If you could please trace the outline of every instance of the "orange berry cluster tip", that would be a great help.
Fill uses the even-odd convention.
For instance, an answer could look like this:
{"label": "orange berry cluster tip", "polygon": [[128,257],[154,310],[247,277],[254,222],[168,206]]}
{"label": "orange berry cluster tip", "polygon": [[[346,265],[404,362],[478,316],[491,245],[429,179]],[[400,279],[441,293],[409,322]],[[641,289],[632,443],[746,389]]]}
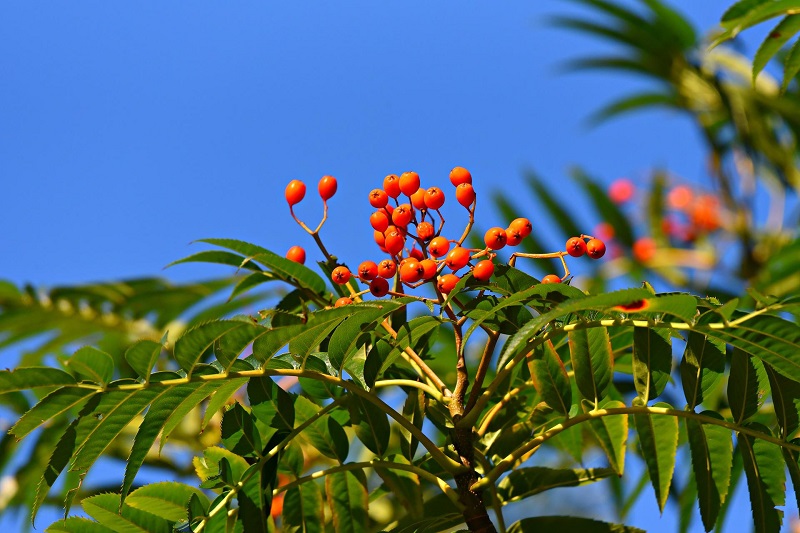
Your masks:
{"label": "orange berry cluster tip", "polygon": [[606,253],[606,245],[602,240],[595,238],[589,237],[587,242],[582,235],[581,237],[573,237],[567,240],[566,245],[566,250],[567,254],[573,257],[578,257],[586,255],[593,259],[599,259]]}
{"label": "orange berry cluster tip", "polygon": [[[306,186],[303,181],[294,179],[290,181],[285,190],[285,198],[290,207],[292,207],[300,202],[304,199],[306,192]],[[323,201],[325,202],[334,196],[338,188],[338,181],[332,176],[326,175],[321,178],[318,184],[318,192]]]}

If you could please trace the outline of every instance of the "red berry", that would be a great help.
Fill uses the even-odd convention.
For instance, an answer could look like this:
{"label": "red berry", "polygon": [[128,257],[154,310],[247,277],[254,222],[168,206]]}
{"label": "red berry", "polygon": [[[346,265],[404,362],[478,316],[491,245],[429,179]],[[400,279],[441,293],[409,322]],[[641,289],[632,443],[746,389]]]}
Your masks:
{"label": "red berry", "polygon": [[681,210],[688,208],[691,203],[692,203],[694,195],[693,190],[689,187],[684,185],[680,185],[673,188],[667,195],[667,203],[672,209]]}
{"label": "red berry", "polygon": [[334,283],[341,285],[346,284],[350,279],[351,273],[347,267],[343,266],[338,266],[333,269],[331,277]]}
{"label": "red berry", "polygon": [[416,248],[412,248],[409,252],[409,257],[412,258],[416,259],[417,261],[421,261],[424,259],[424,255],[422,251],[421,250]]}
{"label": "red berry", "polygon": [[337,299],[334,305],[336,307],[340,307],[354,303],[352,299],[348,297],[342,297],[338,299]]}
{"label": "red berry", "polygon": [[546,284],[550,284],[559,283],[563,282],[559,276],[552,274],[548,274],[550,275],[547,275],[542,278],[541,283]]}
{"label": "red berry", "polygon": [[369,204],[376,208],[381,208],[385,207],[388,203],[388,194],[384,190],[380,189],[373,189],[369,195]]}
{"label": "red berry", "polygon": [[608,191],[608,195],[612,202],[619,204],[625,203],[631,199],[635,192],[635,185],[629,180],[625,178],[621,178],[612,182],[609,186]]}
{"label": "red berry", "polygon": [[602,257],[606,251],[606,245],[601,240],[597,239],[591,239],[586,243],[587,253],[590,257],[594,259],[598,259]]}
{"label": "red berry", "polygon": [[466,208],[468,208],[474,203],[476,195],[472,186],[470,183],[463,183],[458,185],[456,189],[456,198],[459,203]]}
{"label": "red berry", "polygon": [[445,260],[445,263],[451,270],[456,271],[462,268],[468,264],[470,257],[470,250],[459,246],[457,246],[448,253]]}
{"label": "red berry", "polygon": [[394,260],[390,259],[385,259],[378,264],[378,275],[383,278],[389,279],[395,276],[397,269],[397,265]]}
{"label": "red berry", "polygon": [[414,193],[410,196],[412,205],[417,209],[422,210],[426,209],[425,200],[425,190],[421,188]]}
{"label": "red berry", "polygon": [[472,177],[470,172],[465,168],[457,166],[452,169],[449,175],[450,180],[453,185],[457,187],[459,185],[463,183],[472,184]]}
{"label": "red berry", "polygon": [[532,225],[528,218],[518,218],[509,223],[509,229],[517,232],[524,238],[530,235],[532,231]]}
{"label": "red berry", "polygon": [[400,267],[399,274],[402,281],[410,284],[419,281],[424,273],[424,269],[418,260],[412,258],[404,261]]}
{"label": "red berry", "polygon": [[409,204],[402,204],[397,206],[392,213],[392,222],[397,226],[405,227],[410,223],[414,216],[414,211],[413,207]]}
{"label": "red berry", "polygon": [[594,227],[593,234],[599,239],[611,240],[615,235],[615,231],[614,226],[607,222],[601,222]]}
{"label": "red berry", "polygon": [[429,259],[424,259],[420,261],[423,272],[422,279],[429,280],[433,278],[436,274],[438,269],[438,265],[435,260]]}
{"label": "red berry", "polygon": [[494,263],[490,260],[486,259],[479,262],[473,267],[472,272],[473,276],[476,280],[484,282],[489,280],[493,274],[495,268]]}
{"label": "red berry", "polygon": [[424,202],[426,207],[433,210],[437,210],[441,208],[445,202],[445,198],[444,194],[440,188],[436,187],[430,187],[425,191],[424,196]]}
{"label": "red berry", "polygon": [[291,180],[285,190],[285,198],[289,205],[292,206],[303,200],[306,192],[306,186],[301,180]]}
{"label": "red berry", "polygon": [[587,247],[585,242],[582,238],[578,237],[571,237],[566,243],[566,251],[570,256],[575,257],[579,257],[585,254],[587,250]]}
{"label": "red berry", "polygon": [[488,229],[484,237],[484,241],[487,247],[493,250],[498,250],[503,248],[506,244],[507,239],[506,232],[504,229],[497,227]]}
{"label": "red berry", "polygon": [[385,176],[383,183],[383,187],[388,196],[393,198],[397,198],[401,193],[399,185],[399,176],[392,174]]}
{"label": "red berry", "polygon": [[447,254],[450,248],[450,242],[444,237],[440,236],[432,239],[429,245],[428,249],[430,254],[434,257],[441,257]]}
{"label": "red berry", "polygon": [[322,177],[318,185],[318,191],[321,197],[325,202],[335,195],[338,187],[337,180],[332,176],[326,176],[328,175]]}
{"label": "red berry", "polygon": [[358,272],[358,277],[363,281],[370,281],[378,276],[378,266],[375,262],[367,260],[363,262],[359,265]]}
{"label": "red berry", "polygon": [[382,232],[388,228],[389,224],[389,218],[385,210],[380,210],[374,212],[370,217],[370,223],[374,230]]}
{"label": "red berry", "polygon": [[647,237],[643,237],[638,239],[633,243],[632,252],[635,259],[640,262],[647,262],[655,257],[657,250],[657,245],[654,239]]}
{"label": "red berry", "polygon": [[385,233],[385,243],[384,245],[388,253],[393,256],[399,254],[403,249],[405,245],[405,238],[399,231],[396,230]]}
{"label": "red berry", "polygon": [[460,281],[460,277],[454,274],[447,274],[440,277],[437,282],[437,286],[440,292],[447,294],[453,290],[456,284]]}
{"label": "red berry", "polygon": [[427,222],[422,222],[417,225],[416,229],[418,238],[424,241],[428,241],[433,237],[435,233],[435,229],[433,225]]}
{"label": "red berry", "polygon": [[297,263],[304,264],[306,259],[306,252],[302,247],[298,246],[293,246],[286,252],[286,258]]}
{"label": "red berry", "polygon": [[401,192],[409,197],[419,190],[420,186],[420,180],[419,175],[415,172],[405,172],[400,176],[399,181],[399,187]]}
{"label": "red berry", "polygon": [[376,278],[370,282],[369,289],[371,294],[376,297],[382,297],[389,293],[389,285],[387,279],[380,277]]}

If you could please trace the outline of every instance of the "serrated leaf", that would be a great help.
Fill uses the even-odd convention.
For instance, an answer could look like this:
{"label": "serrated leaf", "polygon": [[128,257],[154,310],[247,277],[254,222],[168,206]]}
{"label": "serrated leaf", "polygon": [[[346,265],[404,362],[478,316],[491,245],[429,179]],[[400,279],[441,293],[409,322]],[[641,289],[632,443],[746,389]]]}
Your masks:
{"label": "serrated leaf", "polygon": [[86,498],[82,502],[83,509],[88,514],[102,524],[118,533],[170,533],[172,528],[169,522],[152,514],[124,505],[120,508],[119,494],[100,494]]}
{"label": "serrated leaf", "polygon": [[325,532],[324,523],[324,503],[322,491],[317,483],[304,483],[287,491],[284,500],[282,519],[283,530],[287,533],[321,533]]}
{"label": "serrated leaf", "polygon": [[229,401],[231,397],[249,381],[248,378],[235,378],[220,385],[214,392],[209,401],[201,423],[201,430],[203,430],[211,420],[216,413]]}
{"label": "serrated leaf", "polygon": [[558,412],[565,415],[569,413],[572,404],[571,385],[565,367],[551,341],[548,340],[545,344],[538,346],[527,358],[528,367],[531,375],[531,379],[535,388],[545,403]]}
{"label": "serrated leaf", "polygon": [[797,40],[786,55],[784,62],[784,75],[781,90],[785,92],[789,84],[800,71],[800,40]]}
{"label": "serrated leaf", "polygon": [[126,505],[155,515],[169,521],[178,522],[187,518],[187,508],[190,498],[194,497],[203,505],[207,507],[209,503],[208,498],[198,489],[182,483],[165,481],[145,485],[131,493],[126,500]]}
{"label": "serrated leaf", "polygon": [[[426,398],[423,391],[412,389],[407,392],[407,397],[404,403],[402,411],[402,415],[406,418],[416,427],[421,430],[425,417]],[[413,461],[419,442],[417,438],[404,428],[400,426],[400,448],[403,455],[408,461]]]}
{"label": "serrated leaf", "polygon": [[231,330],[219,338],[214,344],[214,353],[217,359],[225,370],[229,369],[234,365],[245,348],[256,340],[259,336],[268,330],[262,326],[248,322],[240,321],[240,326]]}
{"label": "serrated leaf", "polygon": [[199,324],[182,335],[175,343],[174,358],[187,373],[191,374],[193,368],[201,359],[205,352],[211,348],[215,342],[228,333],[242,326],[243,322],[232,320],[218,320]]}
{"label": "serrated leaf", "polygon": [[498,497],[505,503],[521,500],[548,490],[561,487],[572,487],[595,482],[616,474],[614,470],[610,468],[572,469],[556,469],[544,467],[528,467],[514,470],[497,484]]}
{"label": "serrated leaf", "polygon": [[790,39],[800,30],[800,15],[795,14],[784,17],[769,33],[758,49],[753,60],[752,73],[753,81],[775,55],[783,46]]}
{"label": "serrated leaf", "polygon": [[210,250],[208,251],[202,251],[172,262],[167,265],[167,267],[185,263],[202,262],[220,264],[232,266],[238,268],[243,268],[254,271],[260,272],[261,268],[257,265],[246,258],[240,255],[229,252],[217,250]]}
{"label": "serrated leaf", "polygon": [[203,458],[195,457],[192,462],[196,473],[202,482],[220,475],[222,469],[221,465],[224,459],[231,471],[230,475],[232,479],[239,480],[250,465],[249,465],[245,459],[223,448],[217,446],[213,446],[203,450]]}
{"label": "serrated leaf", "polygon": [[[319,418],[310,424],[300,435],[305,439],[322,454],[343,463],[349,452],[349,440],[342,426],[333,418],[329,416]],[[295,402],[295,425],[298,426],[316,414],[321,409],[305,397],[299,396]]]}
{"label": "serrated leaf", "polygon": [[45,533],[117,533],[112,529],[108,528],[99,523],[87,518],[77,517],[70,517],[65,520],[61,520],[54,523],[47,527]]}
{"label": "serrated leaf", "polygon": [[75,379],[68,373],[55,368],[45,367],[22,367],[14,370],[6,370],[0,371],[0,394],[17,391],[28,390],[44,387],[66,386],[76,384]]}
{"label": "serrated leaf", "polygon": [[[731,468],[733,456],[733,446],[730,431],[722,427],[713,425],[705,425],[693,419],[687,419],[686,423],[690,447],[693,471],[698,491],[698,501],[701,517],[706,531],[711,531],[714,527],[721,505],[725,500],[728,493],[731,476]],[[710,416],[721,419],[718,414],[707,411],[702,415]]]}
{"label": "serrated leaf", "polygon": [[260,454],[263,447],[258,430],[255,425],[254,416],[243,408],[237,401],[224,413],[221,426],[221,437],[226,448],[236,454],[244,457],[253,456]]}
{"label": "serrated leaf", "polygon": [[[674,471],[677,452],[679,431],[678,421],[677,417],[642,414],[635,414],[633,417],[636,430],[639,437],[639,443],[655,493],[657,502],[662,513],[667,500]],[[657,403],[654,407],[673,408],[669,404]]]}
{"label": "serrated leaf", "polygon": [[171,433],[181,424],[182,424],[189,413],[196,409],[202,401],[215,391],[219,384],[212,382],[205,382],[199,387],[195,387],[170,414],[167,420],[164,424],[159,445],[159,454]]}
{"label": "serrated leaf", "polygon": [[350,306],[353,314],[335,330],[328,344],[328,355],[333,366],[340,373],[361,342],[363,342],[361,335],[372,329],[369,325],[387,316],[404,305],[404,303],[388,300],[379,304],[371,303],[355,304]]}
{"label": "serrated leaf", "polygon": [[800,385],[797,381],[791,380],[776,372],[768,365],[764,363],[764,368],[768,377],[772,394],[772,402],[780,429],[781,438],[789,440],[800,427]]}
{"label": "serrated leaf", "polygon": [[105,385],[111,380],[114,369],[114,360],[109,354],[91,346],[85,346],[66,359],[66,365],[80,375],[96,383]]}
{"label": "serrated leaf", "polygon": [[647,327],[635,327],[633,337],[633,369],[634,385],[639,396],[645,403],[659,396],[669,382],[672,364],[672,352],[671,339],[668,331],[658,330]]}
{"label": "serrated leaf", "polygon": [[247,388],[247,393],[253,414],[263,423],[277,430],[291,431],[295,426],[295,412],[294,403],[296,398],[283,390],[268,376],[250,378]]}
{"label": "serrated leaf", "polygon": [[367,512],[368,506],[368,495],[366,478],[362,470],[353,470],[351,471],[337,472],[327,476],[325,485],[328,500],[330,504],[333,520],[333,528],[336,533],[366,533],[366,527],[369,521]]}
{"label": "serrated leaf", "polygon": [[49,420],[80,405],[92,395],[99,392],[95,390],[70,387],[65,387],[56,390],[43,398],[32,408],[23,414],[9,431],[19,440]]}
{"label": "serrated leaf", "polygon": [[391,429],[387,415],[374,404],[357,395],[352,395],[349,404],[351,422],[357,436],[365,446],[379,457],[383,457],[387,453]]}
{"label": "serrated leaf", "polygon": [[[800,486],[800,464],[798,464],[798,458],[800,458],[800,454],[794,450],[790,450],[782,446],[781,451],[785,463],[789,472],[793,488]],[[797,509],[800,509],[800,491],[794,490]],[[798,444],[795,440],[794,444]]]}
{"label": "serrated leaf", "polygon": [[[628,435],[628,419],[627,415],[612,415],[591,419],[590,426],[598,442],[608,458],[611,468],[621,476],[623,476],[626,447]],[[608,401],[601,409],[622,408],[626,407],[624,402],[614,401]]]}
{"label": "serrated leaf", "polygon": [[689,332],[684,353],[680,365],[681,382],[689,409],[693,409],[704,401],[707,394],[714,389],[724,374],[725,370],[725,345],[717,340],[708,338],[698,332]]}
{"label": "serrated leaf", "polygon": [[583,397],[597,405],[606,394],[613,375],[613,361],[610,341],[607,328],[590,328],[570,331],[568,335],[572,367],[577,385]]}
{"label": "serrated leaf", "polygon": [[738,349],[734,349],[731,359],[731,365],[728,384],[727,393],[733,419],[739,425],[756,414],[767,395],[768,389],[766,374],[762,363]]}
{"label": "serrated leaf", "polygon": [[589,533],[645,533],[644,530],[630,526],[603,522],[592,519],[568,516],[539,516],[541,517],[526,518],[512,524],[507,530],[508,533],[524,533],[538,531],[546,532],[553,531]]}
{"label": "serrated leaf", "polygon": [[[778,446],[742,433],[738,433],[738,449],[742,455],[744,468],[746,474],[755,529],[756,533],[765,533],[779,531],[782,523],[783,511],[776,508],[785,505],[785,467],[782,455]],[[751,424],[750,427],[766,434],[770,433],[767,428],[758,424]]]}
{"label": "serrated leaf", "polygon": [[140,340],[133,344],[125,353],[125,360],[141,378],[148,378],[163,348],[161,343],[150,340]]}

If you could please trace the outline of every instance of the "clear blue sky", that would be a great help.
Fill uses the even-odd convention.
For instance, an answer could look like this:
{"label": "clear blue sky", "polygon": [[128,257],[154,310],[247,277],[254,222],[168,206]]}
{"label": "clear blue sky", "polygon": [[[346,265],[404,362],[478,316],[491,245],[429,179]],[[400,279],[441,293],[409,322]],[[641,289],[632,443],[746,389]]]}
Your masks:
{"label": "clear blue sky", "polygon": [[[416,169],[427,184],[445,185],[449,169],[458,164],[472,169],[477,192],[497,189],[518,196],[523,169],[532,168],[551,180],[563,198],[571,198],[565,169],[577,163],[604,180],[641,174],[656,164],[692,179],[704,176],[704,165],[694,132],[686,120],[665,112],[647,112],[589,130],[584,120],[603,103],[641,84],[640,80],[596,73],[558,74],[558,63],[597,48],[597,41],[548,27],[546,16],[577,10],[571,1],[514,1],[498,4],[483,2],[157,2],[4,2],[0,7],[0,180],[4,197],[0,211],[0,278],[49,285],[158,274],[166,263],[198,250],[187,243],[202,237],[231,237],[258,242],[282,254],[293,243],[312,248],[310,240],[290,223],[282,192],[288,179],[304,179],[314,197],[315,182],[324,174],[336,175],[340,185],[325,238],[341,258],[356,264],[371,241],[366,194],[387,174]],[[702,30],[711,28],[730,0],[673,0]],[[637,511],[631,521],[652,531],[673,531],[675,524],[666,519],[659,523],[652,504]],[[164,273],[177,280],[225,273],[212,267],[181,266]],[[493,212],[484,210],[484,227],[495,223]],[[749,515],[747,497],[737,506]]]}

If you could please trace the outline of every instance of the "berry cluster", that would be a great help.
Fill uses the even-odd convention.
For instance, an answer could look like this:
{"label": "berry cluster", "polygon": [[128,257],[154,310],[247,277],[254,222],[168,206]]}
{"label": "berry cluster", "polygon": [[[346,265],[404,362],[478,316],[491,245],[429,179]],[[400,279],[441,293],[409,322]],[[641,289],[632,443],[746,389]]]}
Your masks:
{"label": "berry cluster", "polygon": [[[456,201],[468,211],[469,221],[458,239],[443,235],[445,220],[441,212],[447,196],[441,188],[434,186],[423,188],[417,172],[406,172],[400,175],[391,174],[385,177],[381,187],[373,189],[368,196],[368,201],[375,210],[369,217],[376,246],[387,258],[363,261],[354,273],[345,265],[337,265],[331,271],[331,279],[336,284],[349,287],[351,294],[336,301],[335,306],[348,305],[368,292],[376,297],[405,296],[404,288],[415,288],[430,282],[439,297],[452,291],[466,271],[478,282],[488,282],[494,274],[496,253],[499,249],[518,246],[534,230],[528,218],[516,218],[506,228],[492,227],[484,235],[485,248],[469,248],[463,245],[474,224],[476,197],[471,173],[463,167],[455,167],[449,174]],[[564,250],[546,254],[512,253],[509,262],[512,267],[517,258],[559,258],[564,268],[564,276],[550,274],[542,278],[541,283],[560,283],[570,275],[564,256],[579,257],[585,254],[594,259],[602,257],[607,249],[602,241],[587,235],[569,238]],[[337,191],[337,183],[334,177],[326,176],[320,180],[318,189],[324,205],[323,218],[316,230],[312,230],[296,217],[292,208],[305,197],[306,186],[299,180],[290,181],[285,193],[292,217],[313,237],[328,260],[333,261],[319,239],[319,232],[327,217],[327,202]],[[287,253],[286,258],[301,263],[305,262],[305,250],[295,245]],[[354,278],[368,287],[359,292],[352,283]]]}

